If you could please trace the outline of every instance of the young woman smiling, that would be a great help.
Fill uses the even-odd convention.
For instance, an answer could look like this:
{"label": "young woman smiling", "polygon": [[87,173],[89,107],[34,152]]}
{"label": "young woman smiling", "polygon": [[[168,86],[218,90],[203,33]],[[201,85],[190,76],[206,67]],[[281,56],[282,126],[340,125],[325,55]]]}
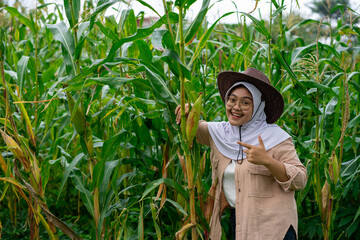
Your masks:
{"label": "young woman smiling", "polygon": [[[212,122],[200,121],[197,133],[197,142],[211,147],[212,179],[216,186],[215,200],[210,225],[210,238],[214,240],[221,239],[222,232],[221,227],[221,217],[225,208],[231,208],[231,227],[234,239],[249,240],[283,240],[296,239],[298,222],[297,217],[297,208],[293,191],[305,188],[307,177],[306,169],[300,161],[297,155],[291,136],[274,123],[282,114],[284,107],[284,102],[281,95],[270,83],[267,77],[257,69],[250,68],[243,72],[224,71],[220,73],[217,78],[218,89],[225,106],[228,122]],[[175,110],[178,124],[180,121],[180,106]]]}

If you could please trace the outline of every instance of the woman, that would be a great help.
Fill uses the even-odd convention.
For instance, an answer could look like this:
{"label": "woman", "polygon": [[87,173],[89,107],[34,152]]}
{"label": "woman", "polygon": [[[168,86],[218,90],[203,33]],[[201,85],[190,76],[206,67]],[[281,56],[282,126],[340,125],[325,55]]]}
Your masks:
{"label": "woman", "polygon": [[[284,102],[281,95],[270,83],[267,77],[257,69],[249,68],[244,73],[228,71],[222,72],[217,77],[218,88],[222,99],[225,104],[228,122],[212,122],[200,121],[197,133],[197,142],[210,146],[211,150],[212,176],[213,183],[217,182],[214,206],[210,223],[210,238],[214,240],[221,239],[221,216],[226,207],[231,207],[232,228],[235,233],[236,239],[247,240],[268,240],[296,239],[297,233],[297,208],[293,191],[305,188],[307,178],[306,169],[299,160],[290,135],[273,123],[281,116],[284,108]],[[180,109],[178,106],[176,110],[178,124],[180,119]]]}

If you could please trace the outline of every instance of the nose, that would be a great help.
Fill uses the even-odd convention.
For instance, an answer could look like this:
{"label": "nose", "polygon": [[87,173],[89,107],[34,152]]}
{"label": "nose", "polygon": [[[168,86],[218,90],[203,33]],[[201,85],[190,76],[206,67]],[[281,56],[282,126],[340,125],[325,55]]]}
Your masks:
{"label": "nose", "polygon": [[235,110],[241,111],[240,110],[242,111],[242,108],[240,107],[240,103],[239,105],[238,103],[234,105],[233,108]]}

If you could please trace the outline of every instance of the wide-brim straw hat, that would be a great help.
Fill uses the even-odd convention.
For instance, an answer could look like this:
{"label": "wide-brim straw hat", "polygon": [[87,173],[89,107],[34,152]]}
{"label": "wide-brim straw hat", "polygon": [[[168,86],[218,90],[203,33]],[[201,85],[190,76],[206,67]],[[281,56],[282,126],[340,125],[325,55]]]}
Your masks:
{"label": "wide-brim straw hat", "polygon": [[226,104],[225,94],[235,83],[240,82],[247,82],[253,84],[262,93],[262,97],[265,101],[265,111],[267,118],[267,123],[273,123],[277,121],[283,113],[284,107],[284,102],[283,98],[281,94],[275,87],[271,86],[270,82],[267,76],[260,71],[254,68],[248,68],[245,72],[226,71],[220,72],[217,77],[217,81],[218,87],[222,100]]}

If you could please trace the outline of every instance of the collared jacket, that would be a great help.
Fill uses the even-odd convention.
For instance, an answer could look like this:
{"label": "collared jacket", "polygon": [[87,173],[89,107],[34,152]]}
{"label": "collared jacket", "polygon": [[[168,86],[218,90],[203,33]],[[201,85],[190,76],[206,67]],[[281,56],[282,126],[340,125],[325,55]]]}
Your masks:
{"label": "collared jacket", "polygon": [[[236,164],[235,173],[236,200],[235,204],[236,226],[236,240],[282,240],[291,224],[297,233],[298,223],[297,208],[294,196],[294,191],[302,189],[306,186],[307,178],[306,168],[299,160],[291,137],[272,148],[267,150],[267,154],[284,164],[289,181],[281,182],[275,178],[265,166],[253,164],[244,159],[242,164]],[[201,144],[209,145],[211,149],[210,157],[212,165],[212,182],[217,182],[214,206],[210,223],[210,238],[214,240],[220,240],[222,232],[221,227],[221,216],[225,208],[229,206],[224,195],[223,188],[223,175],[226,168],[232,160],[220,153],[210,135],[206,121],[200,121],[197,133],[197,141]]]}

